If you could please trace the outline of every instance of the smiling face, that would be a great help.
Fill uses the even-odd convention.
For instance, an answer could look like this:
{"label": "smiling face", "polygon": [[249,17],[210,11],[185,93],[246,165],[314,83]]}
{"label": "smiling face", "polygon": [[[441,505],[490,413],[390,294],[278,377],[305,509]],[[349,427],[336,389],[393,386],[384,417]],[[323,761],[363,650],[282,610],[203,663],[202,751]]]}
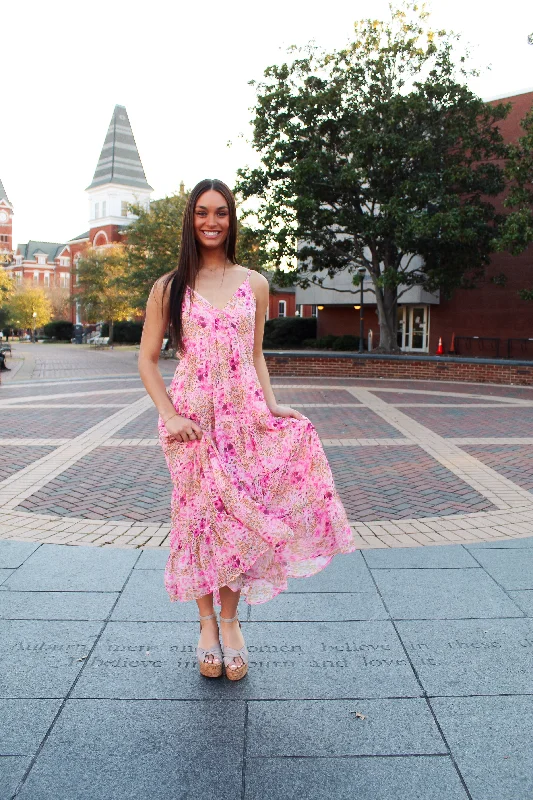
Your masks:
{"label": "smiling face", "polygon": [[196,240],[202,249],[215,250],[223,246],[229,233],[230,217],[228,205],[223,195],[215,190],[208,190],[199,196],[194,211],[194,232]]}

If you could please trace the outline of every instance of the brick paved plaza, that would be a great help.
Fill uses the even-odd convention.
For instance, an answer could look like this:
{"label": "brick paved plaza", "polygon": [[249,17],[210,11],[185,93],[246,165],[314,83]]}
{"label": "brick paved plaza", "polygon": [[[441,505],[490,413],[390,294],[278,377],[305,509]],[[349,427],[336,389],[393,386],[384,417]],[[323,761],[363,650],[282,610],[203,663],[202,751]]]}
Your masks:
{"label": "brick paved plaza", "polygon": [[[169,528],[170,478],[157,437],[157,413],[138,376],[136,350],[89,351],[85,346],[14,344],[10,373],[1,373],[0,522],[0,717],[8,722],[0,736],[0,799],[193,798],[223,785],[225,796],[245,799],[354,797],[376,800],[532,800],[533,782],[533,388],[373,379],[271,378],[276,398],[306,413],[320,435],[359,550],[337,558],[315,578],[290,582],[289,590],[268,604],[241,607],[241,617],[251,659],[250,674],[237,685],[199,679],[193,655],[198,633],[196,604],[169,603],[162,582]],[[168,385],[177,362],[161,359],[160,368]]]}

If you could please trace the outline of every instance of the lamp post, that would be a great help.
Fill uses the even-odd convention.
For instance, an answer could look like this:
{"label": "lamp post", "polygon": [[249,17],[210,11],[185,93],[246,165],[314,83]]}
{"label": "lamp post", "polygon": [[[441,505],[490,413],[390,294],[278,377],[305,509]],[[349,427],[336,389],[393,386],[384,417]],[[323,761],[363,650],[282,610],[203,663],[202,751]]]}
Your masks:
{"label": "lamp post", "polygon": [[360,278],[360,324],[359,347],[359,353],[363,353],[364,324],[363,293],[363,283],[366,272],[366,267],[360,267],[356,270]]}
{"label": "lamp post", "polygon": [[35,325],[36,321],[37,313],[35,310],[32,314],[33,320],[33,343],[35,343],[36,334],[35,333]]}

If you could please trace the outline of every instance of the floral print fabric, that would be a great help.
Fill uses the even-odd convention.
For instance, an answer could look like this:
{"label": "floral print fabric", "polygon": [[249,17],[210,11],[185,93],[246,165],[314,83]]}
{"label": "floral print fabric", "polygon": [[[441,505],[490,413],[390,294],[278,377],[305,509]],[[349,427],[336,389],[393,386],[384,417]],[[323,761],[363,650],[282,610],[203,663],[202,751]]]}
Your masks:
{"label": "floral print fabric", "polygon": [[189,601],[213,592],[215,604],[220,605],[219,587],[226,585],[241,591],[246,603],[255,604],[268,601],[287,588],[287,578],[311,576],[326,566],[334,555],[355,550],[352,533],[317,432],[309,419],[275,417],[269,410],[254,366],[255,297],[248,276],[221,311],[187,286],[182,313],[184,352],[167,391],[178,414],[195,421],[204,431],[201,439],[181,443],[169,435],[160,415],[158,421],[159,440],[172,478],[170,553],[165,570],[165,587],[172,601]]}

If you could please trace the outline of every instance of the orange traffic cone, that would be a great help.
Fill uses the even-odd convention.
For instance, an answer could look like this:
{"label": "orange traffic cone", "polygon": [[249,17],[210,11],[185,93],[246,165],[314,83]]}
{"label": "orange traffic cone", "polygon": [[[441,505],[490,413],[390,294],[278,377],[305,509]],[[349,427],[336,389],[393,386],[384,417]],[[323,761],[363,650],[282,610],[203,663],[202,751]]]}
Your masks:
{"label": "orange traffic cone", "polygon": [[444,350],[442,342],[442,337],[440,337],[436,353],[436,355],[442,355],[444,354]]}

